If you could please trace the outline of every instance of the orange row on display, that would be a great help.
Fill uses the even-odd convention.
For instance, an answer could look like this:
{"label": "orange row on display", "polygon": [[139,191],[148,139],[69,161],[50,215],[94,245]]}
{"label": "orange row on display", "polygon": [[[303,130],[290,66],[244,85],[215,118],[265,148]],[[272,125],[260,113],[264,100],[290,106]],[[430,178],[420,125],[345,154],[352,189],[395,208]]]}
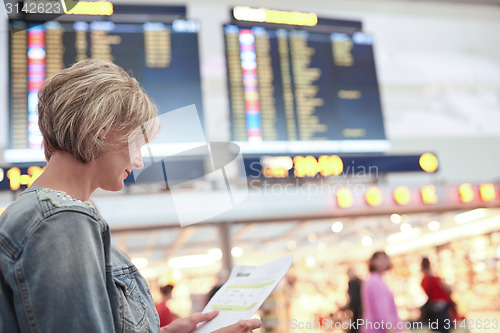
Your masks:
{"label": "orange row on display", "polygon": [[[442,201],[443,204],[464,203],[491,203],[496,202],[500,203],[500,186],[492,183],[483,183],[475,185],[468,183],[464,183],[457,186],[447,186],[443,188],[439,188],[434,185],[424,185],[416,190],[403,185],[395,187],[389,195],[385,194],[381,188],[374,186],[369,187],[364,191],[363,196],[365,202],[368,206],[375,207],[381,206],[387,200],[385,196],[390,196],[394,203],[400,206],[406,206],[412,203],[417,204],[434,205]],[[354,202],[354,197],[352,191],[348,188],[342,188],[337,191],[337,203],[340,208],[349,208],[353,206]]]}

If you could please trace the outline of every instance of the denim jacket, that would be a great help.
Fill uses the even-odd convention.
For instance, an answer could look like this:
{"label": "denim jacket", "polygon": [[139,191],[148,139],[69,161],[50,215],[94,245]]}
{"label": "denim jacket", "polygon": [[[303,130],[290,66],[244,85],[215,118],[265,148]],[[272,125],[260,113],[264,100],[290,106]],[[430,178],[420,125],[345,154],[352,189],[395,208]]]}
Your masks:
{"label": "denim jacket", "polygon": [[31,187],[22,193],[19,199],[10,205],[0,218],[0,333],[31,332],[73,332],[105,333],[116,332],[159,332],[159,320],[151,294],[145,280],[128,258],[111,245],[109,226],[99,215],[91,203],[75,200],[64,193],[41,187]]}

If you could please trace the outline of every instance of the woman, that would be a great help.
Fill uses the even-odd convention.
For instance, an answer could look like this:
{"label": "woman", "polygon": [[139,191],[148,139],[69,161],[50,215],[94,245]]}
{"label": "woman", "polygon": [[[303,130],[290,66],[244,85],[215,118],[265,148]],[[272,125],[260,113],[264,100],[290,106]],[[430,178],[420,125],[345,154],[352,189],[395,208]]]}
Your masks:
{"label": "woman", "polygon": [[433,274],[431,270],[430,260],[426,257],[423,257],[421,264],[421,269],[423,274],[423,278],[421,282],[421,285],[428,297],[430,305],[430,314],[427,320],[435,326],[440,333],[449,333],[450,319],[449,310],[451,303],[451,288],[438,277]]}
{"label": "woman", "polygon": [[[190,332],[201,322],[213,319],[218,313],[196,314],[184,319],[179,319],[160,329],[158,317],[152,297],[144,279],[130,261],[110,244],[110,228],[88,200],[97,188],[114,191],[122,189],[126,178],[132,171],[144,167],[139,148],[158,131],[155,107],[136,81],[121,68],[105,60],[84,60],[46,80],[39,94],[38,113],[47,164],[45,172],[1,215],[0,223],[0,332],[175,332],[179,333]],[[221,329],[216,332],[248,332],[260,326],[260,320],[252,319]]]}
{"label": "woman", "polygon": [[383,280],[382,275],[387,271],[391,269],[391,263],[390,259],[385,252],[380,251],[373,254],[369,262],[369,266],[370,276],[363,284],[361,288],[361,292],[363,312],[363,325],[361,329],[361,333],[389,333],[402,331],[403,324],[399,318],[393,295]]}

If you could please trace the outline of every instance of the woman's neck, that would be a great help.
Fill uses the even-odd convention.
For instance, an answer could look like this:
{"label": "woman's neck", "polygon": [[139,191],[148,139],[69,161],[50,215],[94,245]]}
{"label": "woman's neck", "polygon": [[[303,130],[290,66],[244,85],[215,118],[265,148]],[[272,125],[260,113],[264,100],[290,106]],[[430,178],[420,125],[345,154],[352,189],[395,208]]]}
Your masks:
{"label": "woman's neck", "polygon": [[56,152],[50,159],[42,175],[33,182],[32,186],[40,186],[50,188],[54,190],[62,191],[74,198],[83,201],[89,200],[91,194],[97,189],[98,185],[94,183],[94,166],[92,162],[88,163],[83,163],[79,161],[72,155],[66,152]]}

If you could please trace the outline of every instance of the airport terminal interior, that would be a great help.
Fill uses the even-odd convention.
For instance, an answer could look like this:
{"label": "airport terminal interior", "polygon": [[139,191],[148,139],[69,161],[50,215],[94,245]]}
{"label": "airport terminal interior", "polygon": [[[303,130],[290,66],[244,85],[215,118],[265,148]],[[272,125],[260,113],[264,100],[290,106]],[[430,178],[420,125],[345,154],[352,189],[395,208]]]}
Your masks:
{"label": "airport terminal interior", "polygon": [[[59,12],[43,13],[15,1],[10,6],[0,7],[0,215],[43,171],[45,162],[37,113],[37,94],[44,80],[79,60],[98,57],[113,61],[137,79],[157,107],[162,131],[141,149],[145,167],[131,172],[120,192],[97,191],[90,199],[110,227],[113,244],[130,258],[144,276],[156,301],[160,300],[160,287],[169,284],[174,286],[167,308],[180,317],[204,310],[211,288],[224,282],[235,265],[257,266],[293,254],[293,265],[255,313],[264,325],[255,332],[349,332],[342,324],[350,319],[348,284],[352,273],[365,281],[369,275],[368,259],[377,251],[385,251],[393,263],[384,278],[394,296],[399,317],[407,323],[418,323],[427,296],[422,287],[421,258],[428,257],[434,271],[451,289],[456,332],[500,332],[500,90],[500,0],[311,0],[307,1],[161,0],[82,1]],[[325,327],[306,326],[325,320],[332,325]],[[408,331],[427,332],[426,328],[414,327]]]}

